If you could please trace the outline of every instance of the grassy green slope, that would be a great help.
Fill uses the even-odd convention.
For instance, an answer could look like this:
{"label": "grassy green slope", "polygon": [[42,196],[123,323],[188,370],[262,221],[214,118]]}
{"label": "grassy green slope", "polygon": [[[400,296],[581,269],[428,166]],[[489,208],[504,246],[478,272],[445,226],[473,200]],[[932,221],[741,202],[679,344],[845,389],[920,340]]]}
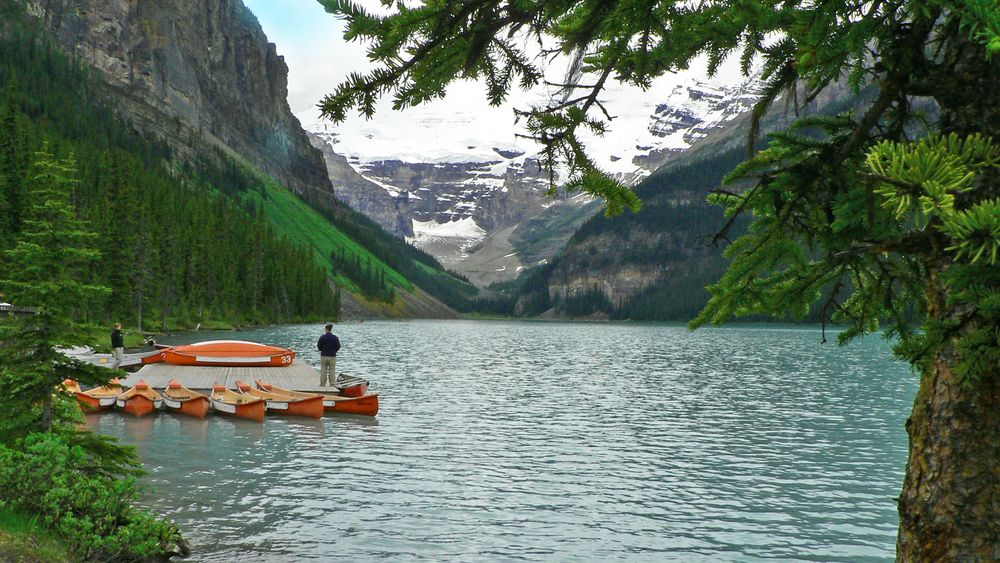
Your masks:
{"label": "grassy green slope", "polygon": [[[464,311],[470,308],[479,291],[468,281],[446,270],[432,257],[394,237],[362,215],[338,203],[324,211],[290,191],[273,178],[226,147],[216,147],[219,158],[232,163],[235,168],[226,178],[239,177],[238,186],[229,186],[228,194],[240,201],[244,207],[260,210],[278,234],[285,237],[295,244],[310,249],[316,262],[330,273],[337,284],[369,303],[372,296],[345,274],[342,263],[357,260],[365,269],[384,274],[386,284],[414,294],[419,288],[456,310]],[[218,189],[219,181],[200,178],[209,189]],[[339,266],[331,260],[331,254],[337,254]]]}
{"label": "grassy green slope", "polygon": [[[387,279],[396,286],[412,292],[414,288],[413,283],[397,271],[386,264],[331,223],[318,212],[268,176],[259,176],[263,180],[264,192],[251,191],[245,196],[251,199],[255,205],[262,207],[265,215],[272,223],[278,233],[285,236],[293,242],[312,249],[316,262],[334,273],[330,257],[332,252],[337,251],[352,259],[357,256],[363,262],[370,261],[371,265],[384,271]],[[338,274],[335,278],[338,284],[356,291],[356,286],[344,276]]]}
{"label": "grassy green slope", "polygon": [[[317,262],[329,270],[339,285],[348,289],[358,297],[365,292],[354,282],[332,265],[330,258],[332,251],[342,256],[345,262],[356,259],[367,268],[384,273],[388,284],[412,293],[419,288],[457,311],[470,311],[479,291],[467,280],[445,269],[433,258],[389,234],[361,214],[342,206],[333,219],[245,161],[239,158],[241,166],[251,172],[261,185],[260,189],[244,191],[242,197],[244,202],[250,201],[254,206],[262,206],[265,215],[279,233],[294,242],[312,249]],[[348,231],[341,227],[339,222],[346,223]]]}

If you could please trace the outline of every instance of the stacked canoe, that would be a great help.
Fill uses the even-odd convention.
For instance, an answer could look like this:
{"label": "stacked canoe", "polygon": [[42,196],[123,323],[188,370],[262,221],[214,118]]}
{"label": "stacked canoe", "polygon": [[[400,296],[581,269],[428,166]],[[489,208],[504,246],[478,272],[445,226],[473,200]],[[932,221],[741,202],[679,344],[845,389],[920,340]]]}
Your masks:
{"label": "stacked canoe", "polygon": [[[235,390],[215,382],[209,394],[190,389],[176,379],[171,379],[160,392],[142,379],[126,390],[117,378],[106,385],[85,391],[74,381],[68,380],[63,383],[64,389],[75,395],[82,408],[88,411],[103,411],[115,406],[135,416],[142,416],[160,409],[181,414],[203,418],[211,411],[252,420],[262,421],[266,413],[320,418],[325,412],[344,413],[375,416],[379,410],[378,393],[368,392],[368,381],[358,378],[340,380],[337,392],[307,392],[278,387],[260,379],[255,380],[256,387],[237,379]],[[184,346],[165,348],[146,363],[162,362],[192,370],[207,367],[288,367],[294,362],[295,352],[290,349],[248,342],[227,340],[205,342]],[[163,385],[164,378],[156,385]]]}
{"label": "stacked canoe", "polygon": [[292,349],[244,341],[230,340],[216,340],[166,348],[161,354],[162,361],[173,365],[196,366],[229,366],[252,367],[282,367],[290,365],[294,360],[296,354]]}

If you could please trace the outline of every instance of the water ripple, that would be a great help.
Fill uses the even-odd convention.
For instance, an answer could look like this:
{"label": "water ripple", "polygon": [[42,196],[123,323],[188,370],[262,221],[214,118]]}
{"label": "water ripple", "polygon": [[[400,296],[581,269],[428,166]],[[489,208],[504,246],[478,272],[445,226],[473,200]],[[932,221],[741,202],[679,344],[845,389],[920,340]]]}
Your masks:
{"label": "water ripple", "polygon": [[[346,324],[336,328],[344,344],[337,368],[370,377],[383,394],[379,420],[332,416],[317,421],[272,417],[262,424],[216,417],[201,421],[167,415],[131,420],[114,414],[88,417],[91,427],[137,445],[149,471],[150,505],[177,520],[195,545],[195,560],[220,561],[248,558],[287,561],[340,557],[352,559],[496,559],[750,561],[767,559],[841,561],[887,560],[893,556],[896,523],[895,506],[907,450],[903,426],[916,386],[905,367],[891,362],[885,344],[872,338],[846,349],[820,345],[817,330],[782,327],[741,327],[693,332],[666,325],[419,321]],[[307,363],[318,364],[314,326],[289,326],[239,333],[198,334],[198,339],[237,337],[292,346]]]}

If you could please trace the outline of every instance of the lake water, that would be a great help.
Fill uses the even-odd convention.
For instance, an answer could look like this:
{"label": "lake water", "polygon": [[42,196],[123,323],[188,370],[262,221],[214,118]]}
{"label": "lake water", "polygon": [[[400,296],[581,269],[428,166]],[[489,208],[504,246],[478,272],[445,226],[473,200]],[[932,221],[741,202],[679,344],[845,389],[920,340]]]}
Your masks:
{"label": "lake water", "polygon": [[[199,420],[164,414],[135,420],[115,413],[88,416],[90,427],[136,445],[150,473],[151,506],[179,522],[200,561],[331,559],[540,560],[795,560],[848,561],[889,560],[895,555],[896,505],[906,458],[905,422],[918,384],[906,365],[893,362],[886,343],[873,337],[844,348],[821,343],[818,328],[743,326],[690,332],[680,326],[642,324],[443,321],[385,322],[336,325],[344,346],[338,359],[338,371],[367,376],[382,396],[378,419],[330,415],[321,420],[270,417],[262,424],[217,416]],[[314,343],[322,328],[312,325],[174,337],[183,341],[234,337],[291,346],[310,364],[319,365]]]}

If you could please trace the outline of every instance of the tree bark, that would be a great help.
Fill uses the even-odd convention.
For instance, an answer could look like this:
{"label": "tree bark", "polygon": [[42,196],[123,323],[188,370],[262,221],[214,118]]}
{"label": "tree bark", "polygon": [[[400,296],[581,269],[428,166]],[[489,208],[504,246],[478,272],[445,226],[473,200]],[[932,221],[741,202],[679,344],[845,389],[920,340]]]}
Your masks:
{"label": "tree bark", "polygon": [[48,432],[52,429],[53,415],[53,408],[51,396],[46,396],[42,401],[41,425],[43,432]]}
{"label": "tree bark", "polygon": [[[957,360],[953,341],[944,345],[922,378],[912,413],[906,424],[910,445],[910,453],[898,506],[900,523],[897,545],[897,561],[913,562],[972,561],[1000,561],[1000,374],[997,367],[974,381],[959,382],[954,369]],[[985,46],[976,41],[970,41],[956,25],[950,29],[952,36],[938,65],[941,71],[932,81],[937,91],[934,97],[941,109],[941,132],[964,135],[982,133],[1000,141],[1000,57],[987,58]],[[935,319],[955,318],[961,313],[948,303],[946,291],[937,275],[928,277],[928,317]],[[979,176],[972,198],[978,201],[992,197],[1000,191],[1000,178],[995,170]],[[949,266],[944,256],[929,257],[929,272],[946,271]]]}
{"label": "tree bark", "polygon": [[897,546],[897,561],[1000,561],[1000,386],[994,376],[969,385],[959,384],[947,358],[942,355],[922,378],[912,415],[907,422],[910,445],[910,454],[899,504],[900,525]]}

